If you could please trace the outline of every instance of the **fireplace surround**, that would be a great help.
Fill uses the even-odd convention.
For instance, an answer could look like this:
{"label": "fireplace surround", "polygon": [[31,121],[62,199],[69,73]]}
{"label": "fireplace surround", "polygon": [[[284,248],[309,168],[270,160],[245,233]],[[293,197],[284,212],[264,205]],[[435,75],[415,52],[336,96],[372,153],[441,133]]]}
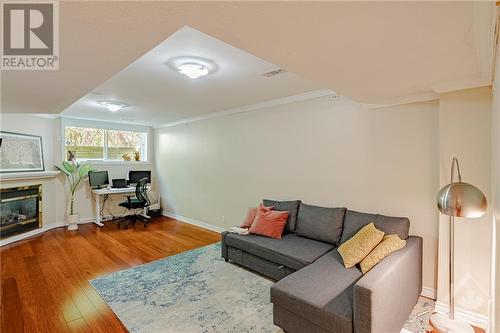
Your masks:
{"label": "fireplace surround", "polygon": [[36,229],[42,227],[42,184],[36,185],[22,186],[0,189],[0,239],[2,239]]}

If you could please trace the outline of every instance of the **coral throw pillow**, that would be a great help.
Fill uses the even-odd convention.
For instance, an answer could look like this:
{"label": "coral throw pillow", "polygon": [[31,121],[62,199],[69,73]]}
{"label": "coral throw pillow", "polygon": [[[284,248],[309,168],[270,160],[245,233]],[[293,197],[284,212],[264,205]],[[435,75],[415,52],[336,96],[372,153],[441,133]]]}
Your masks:
{"label": "coral throw pillow", "polygon": [[258,208],[256,207],[250,207],[252,208],[248,208],[247,214],[244,221],[243,222],[240,226],[242,228],[250,228],[250,227],[255,219],[255,216],[256,218]]}
{"label": "coral throw pillow", "polygon": [[256,216],[254,221],[249,230],[250,233],[264,236],[277,239],[281,239],[281,236],[289,215],[288,211],[280,211],[270,210],[270,208],[260,205]]}
{"label": "coral throw pillow", "polygon": [[245,228],[249,229],[253,223],[257,215],[258,209],[262,209],[263,210],[268,211],[272,210],[273,207],[266,207],[262,204],[259,204],[259,207],[252,207],[248,209],[247,214],[244,221],[243,222],[240,226],[241,228]]}

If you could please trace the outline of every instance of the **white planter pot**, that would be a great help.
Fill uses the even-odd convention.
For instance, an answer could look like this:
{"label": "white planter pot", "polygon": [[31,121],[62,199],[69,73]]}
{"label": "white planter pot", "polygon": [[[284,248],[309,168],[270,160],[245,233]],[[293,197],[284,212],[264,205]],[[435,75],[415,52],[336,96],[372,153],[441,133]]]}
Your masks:
{"label": "white planter pot", "polygon": [[67,219],[68,223],[68,225],[67,229],[70,230],[77,230],[78,228],[78,224],[80,217],[79,219],[79,214],[69,214]]}

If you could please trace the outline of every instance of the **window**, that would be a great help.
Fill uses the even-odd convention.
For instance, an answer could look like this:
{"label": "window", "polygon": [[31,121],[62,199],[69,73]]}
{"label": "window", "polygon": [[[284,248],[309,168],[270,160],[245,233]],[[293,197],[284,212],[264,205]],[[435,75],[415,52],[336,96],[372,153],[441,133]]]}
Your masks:
{"label": "window", "polygon": [[64,125],[65,141],[64,149],[66,158],[70,152],[76,156],[77,160],[127,161],[147,161],[147,147],[148,131],[146,128],[142,129],[128,129],[126,125],[122,125],[124,129],[120,129],[118,124],[109,128],[104,128],[100,125],[87,124],[90,126],[76,125],[69,123]]}
{"label": "window", "polygon": [[141,153],[141,147],[144,147],[146,142],[146,133],[134,132],[130,131],[108,130],[107,133],[107,140],[108,154],[107,159],[112,160],[120,160],[125,155],[131,156],[135,160],[135,156],[138,152],[139,156],[139,161],[141,156],[144,156],[144,153]]}
{"label": "window", "polygon": [[104,159],[104,129],[86,128],[69,126],[65,128],[66,156],[68,156],[68,151],[70,151],[79,159]]}

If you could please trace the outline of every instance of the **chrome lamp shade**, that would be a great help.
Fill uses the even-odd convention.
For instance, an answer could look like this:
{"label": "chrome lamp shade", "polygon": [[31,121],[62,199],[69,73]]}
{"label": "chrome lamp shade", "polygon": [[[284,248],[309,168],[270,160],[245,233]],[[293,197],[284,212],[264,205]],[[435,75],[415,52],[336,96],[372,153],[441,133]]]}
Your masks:
{"label": "chrome lamp shade", "polygon": [[[440,332],[457,333],[475,333],[471,325],[463,321],[455,319],[454,310],[454,229],[455,217],[474,218],[480,217],[487,211],[487,199],[481,190],[472,185],[462,181],[458,160],[455,156],[452,161],[451,174],[451,183],[445,186],[438,192],[437,199],[437,205],[440,212],[445,215],[449,216],[449,311],[448,316],[438,313],[433,314],[430,319],[431,325]],[[458,173],[458,182],[454,182],[455,165]]]}
{"label": "chrome lamp shade", "polygon": [[473,185],[459,181],[446,185],[438,192],[437,199],[437,205],[440,212],[445,215],[457,217],[475,218],[480,217],[486,212],[487,206],[487,200],[483,192]]}

